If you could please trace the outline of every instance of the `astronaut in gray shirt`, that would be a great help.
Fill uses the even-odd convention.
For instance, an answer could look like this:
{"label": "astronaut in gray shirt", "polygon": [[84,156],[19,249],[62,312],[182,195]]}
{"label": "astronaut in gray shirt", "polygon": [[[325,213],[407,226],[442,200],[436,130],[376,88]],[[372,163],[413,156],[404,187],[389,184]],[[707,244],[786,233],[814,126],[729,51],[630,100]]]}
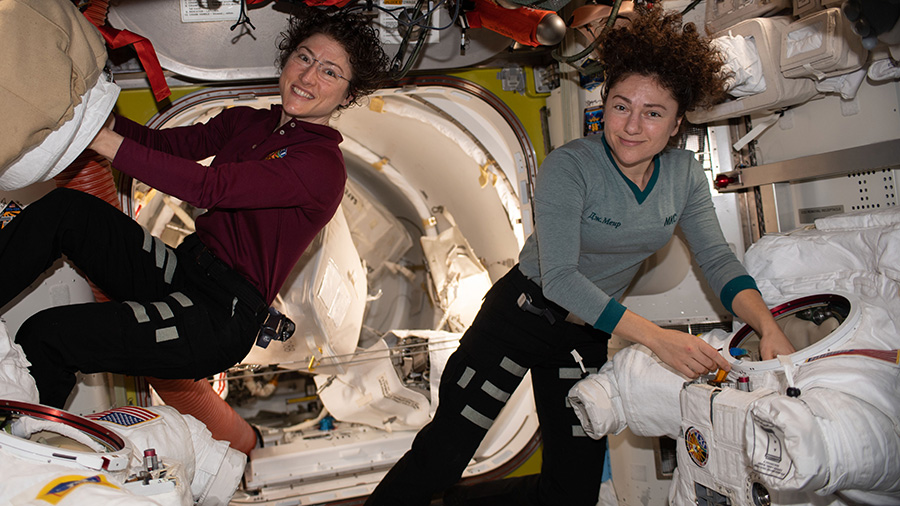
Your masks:
{"label": "astronaut in gray shirt", "polygon": [[[690,334],[662,328],[626,309],[618,301],[644,259],[666,244],[679,224],[707,280],[727,307],[759,333],[763,359],[794,351],[763,301],[753,281],[726,244],[715,215],[705,175],[691,153],[666,147],[678,134],[685,113],[722,91],[721,58],[694,29],[681,29],[680,16],[666,14],[658,7],[645,11],[628,26],[604,33],[598,60],[605,66],[604,135],[572,142],[550,153],[539,170],[535,193],[535,232],[526,240],[517,265],[491,287],[476,318],[443,370],[436,416],[418,434],[409,452],[393,467],[365,504],[370,505],[427,505],[435,492],[446,490],[441,499],[445,505],[596,505],[604,466],[605,440],[587,438],[573,410],[566,404],[568,391],[581,377],[582,371],[595,372],[607,359],[607,340],[612,333],[648,347],[662,360],[689,378],[729,367],[729,363],[704,341]],[[476,485],[453,487],[505,403],[526,373],[530,371],[543,444],[541,474]]]}

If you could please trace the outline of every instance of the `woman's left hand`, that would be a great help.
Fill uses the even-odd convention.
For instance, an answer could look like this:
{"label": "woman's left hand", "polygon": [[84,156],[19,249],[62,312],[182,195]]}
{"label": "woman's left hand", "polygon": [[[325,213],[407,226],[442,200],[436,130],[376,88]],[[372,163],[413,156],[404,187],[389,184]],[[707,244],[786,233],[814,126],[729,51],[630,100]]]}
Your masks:
{"label": "woman's left hand", "polygon": [[124,138],[119,134],[111,130],[114,123],[114,117],[111,115],[104,126],[100,129],[88,147],[90,149],[110,160],[114,159],[120,146]]}
{"label": "woman's left hand", "polygon": [[762,360],[774,359],[779,355],[788,355],[796,351],[774,318],[769,309],[765,304],[759,292],[752,289],[745,289],[738,293],[733,300],[734,313],[752,327],[760,337],[759,349]]}
{"label": "woman's left hand", "polygon": [[760,342],[759,347],[762,360],[776,359],[778,355],[789,355],[796,351],[794,347],[780,328],[776,325],[772,330],[767,333],[760,336]]}

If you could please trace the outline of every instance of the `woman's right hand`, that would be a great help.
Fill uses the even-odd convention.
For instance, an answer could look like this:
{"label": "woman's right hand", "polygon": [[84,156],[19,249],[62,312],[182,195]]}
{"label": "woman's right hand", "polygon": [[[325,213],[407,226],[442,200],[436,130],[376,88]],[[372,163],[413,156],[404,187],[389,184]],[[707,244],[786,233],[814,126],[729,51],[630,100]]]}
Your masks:
{"label": "woman's right hand", "polygon": [[675,330],[662,328],[627,309],[613,332],[626,339],[646,346],[664,362],[686,377],[696,380],[701,374],[714,373],[720,368],[730,372],[730,364],[718,351],[701,339],[693,335]]}
{"label": "woman's right hand", "polygon": [[646,344],[661,360],[688,378],[695,379],[704,374],[714,373],[719,369],[730,371],[730,365],[724,357],[710,345],[701,339],[693,335],[675,330],[660,328],[659,333]]}

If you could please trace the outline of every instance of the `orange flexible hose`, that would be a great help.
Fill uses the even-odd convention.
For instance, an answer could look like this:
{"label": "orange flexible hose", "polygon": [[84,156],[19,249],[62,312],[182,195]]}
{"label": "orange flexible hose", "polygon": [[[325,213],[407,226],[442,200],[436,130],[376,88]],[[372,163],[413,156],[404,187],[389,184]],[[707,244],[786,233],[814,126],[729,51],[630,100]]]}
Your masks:
{"label": "orange flexible hose", "polygon": [[[215,392],[207,381],[177,380],[168,380],[148,377],[147,379],[164,402],[181,413],[191,415],[206,425],[214,439],[228,441],[232,448],[247,454],[255,447],[257,439],[252,427],[244,420]],[[86,150],[71,164],[54,178],[57,186],[80,190],[102,199],[121,210],[110,162],[92,151]],[[90,283],[96,301],[101,302],[110,300],[98,287]]]}
{"label": "orange flexible hose", "polygon": [[215,393],[209,382],[202,380],[198,381],[184,380],[171,380],[148,377],[147,379],[167,405],[171,406],[180,412],[189,414],[205,424],[210,431],[214,439],[228,441],[232,448],[249,455],[250,451],[256,446],[257,438],[255,433],[249,424],[235,412],[233,408]]}

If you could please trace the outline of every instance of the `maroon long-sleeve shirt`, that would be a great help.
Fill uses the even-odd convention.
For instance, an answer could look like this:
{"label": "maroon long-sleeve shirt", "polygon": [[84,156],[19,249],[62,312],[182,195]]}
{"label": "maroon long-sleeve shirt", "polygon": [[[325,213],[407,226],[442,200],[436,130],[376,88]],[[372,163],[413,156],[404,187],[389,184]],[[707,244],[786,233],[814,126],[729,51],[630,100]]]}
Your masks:
{"label": "maroon long-sleeve shirt", "polygon": [[[269,110],[238,107],[227,109],[204,124],[158,130],[151,129],[122,117],[116,116],[115,131],[126,137],[112,163],[119,170],[159,190],[208,211],[196,219],[196,231],[203,243],[217,256],[252,283],[270,304],[300,256],[315,236],[330,220],[340,204],[347,175],[339,145],[342,140],[340,133],[331,127],[294,120],[280,126],[281,106],[274,106]],[[194,162],[216,156],[209,167]]]}

